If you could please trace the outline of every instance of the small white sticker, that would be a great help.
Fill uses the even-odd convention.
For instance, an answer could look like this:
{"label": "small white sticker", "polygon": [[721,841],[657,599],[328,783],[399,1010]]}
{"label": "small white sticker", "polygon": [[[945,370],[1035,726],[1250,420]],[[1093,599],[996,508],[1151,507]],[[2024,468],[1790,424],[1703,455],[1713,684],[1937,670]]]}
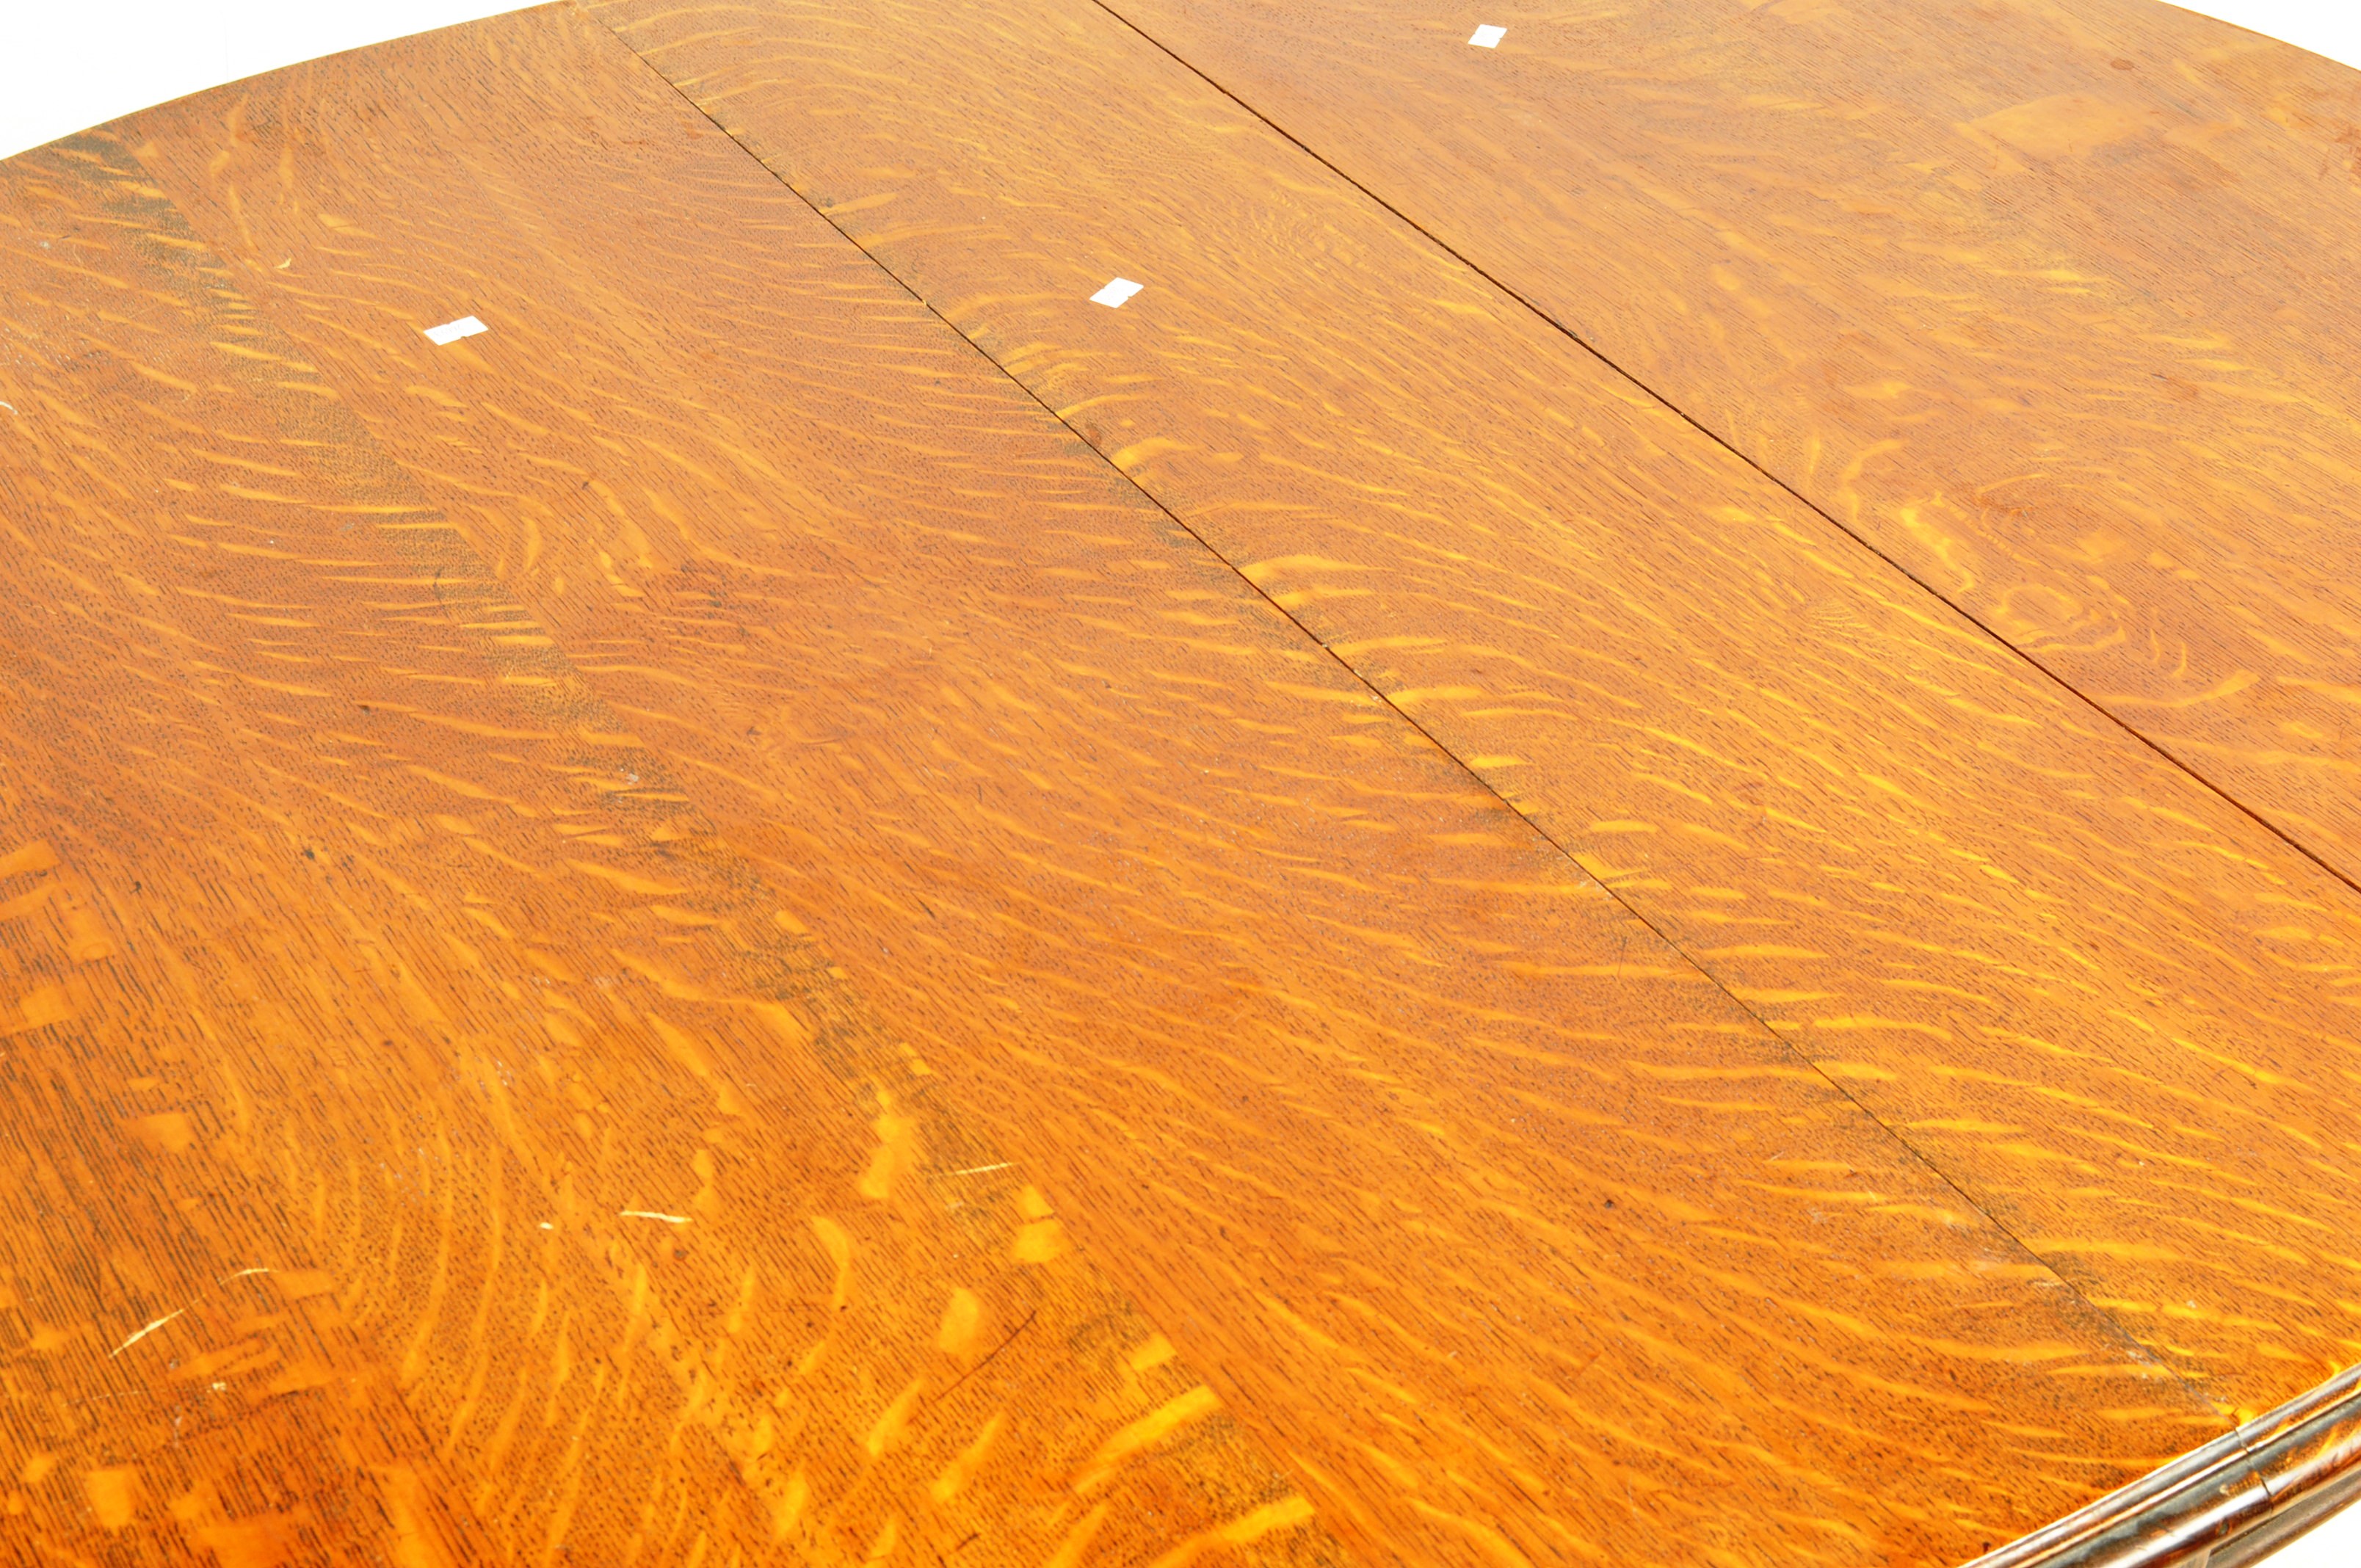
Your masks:
{"label": "small white sticker", "polygon": [[1144,285],[1118,276],[1090,297],[1093,301],[1111,308],[1119,308],[1141,291]]}
{"label": "small white sticker", "polygon": [[1477,27],[1468,41],[1472,46],[1488,49],[1496,48],[1505,35],[1505,27],[1488,25],[1481,25]]}
{"label": "small white sticker", "polygon": [[477,318],[469,315],[438,326],[423,329],[423,334],[437,346],[445,345],[459,339],[488,332],[487,326]]}

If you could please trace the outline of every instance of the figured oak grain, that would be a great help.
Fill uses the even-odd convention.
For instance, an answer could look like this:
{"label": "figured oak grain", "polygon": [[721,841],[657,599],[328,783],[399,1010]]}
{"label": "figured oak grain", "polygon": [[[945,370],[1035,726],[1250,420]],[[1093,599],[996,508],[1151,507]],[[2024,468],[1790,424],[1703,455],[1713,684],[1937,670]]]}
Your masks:
{"label": "figured oak grain", "polygon": [[1466,48],[1466,20],[1391,0],[1109,0],[1131,20],[2140,734],[2361,884],[2361,388],[2352,280],[2361,275],[2361,71],[2155,0],[1729,0],[1490,7],[1509,33],[1496,50]]}
{"label": "figured oak grain", "polygon": [[[340,1497],[432,1497],[456,1553],[701,1560],[786,1548],[824,1560],[1329,1561],[1343,1541],[1373,1561],[1956,1561],[2223,1429],[2219,1410],[1961,1198],[593,25],[555,7],[207,93],[12,166],[11,297],[22,301],[8,516],[51,588],[15,603],[8,644],[42,662],[0,713],[48,785],[15,811],[131,911],[236,906],[238,919],[110,938],[148,965],[230,965],[203,1051],[148,1084],[153,1129],[90,1136],[101,1169],[144,1149],[237,1254],[307,1245],[381,1390],[416,1429],[406,1494],[362,1459],[270,1514],[326,1519]],[[56,1459],[25,1516],[77,1546],[246,1528],[271,1481],[167,1467],[126,1431],[82,1416],[25,1439]],[[93,1298],[84,1246],[21,1277],[49,1321],[139,1318],[149,1297]],[[150,1034],[40,1004],[52,1051],[129,1076]],[[419,330],[466,313],[491,330],[438,349]],[[217,1373],[225,1400],[302,1398]]]}
{"label": "figured oak grain", "polygon": [[974,1560],[1180,1562],[1216,1543],[1245,1562],[1341,1562],[1295,1488],[1125,1296],[1074,1251],[1056,1209],[801,929],[760,865],[719,835],[680,778],[280,335],[116,139],[93,134],[10,162],[0,192],[9,345],[0,510],[15,565],[0,622],[0,1117],[6,1124],[0,1299],[7,1321],[0,1540],[9,1561],[525,1563],[881,1562],[978,1547]]}
{"label": "figured oak grain", "polygon": [[[626,0],[597,13],[739,138],[1721,985],[2210,1398],[2251,1413],[2305,1389],[2361,1354],[2356,1161],[2361,1157],[2361,901],[2346,886],[1773,485],[1088,0],[972,5],[951,32],[895,0],[669,5]],[[1146,285],[1119,311],[1087,299],[1115,274]]]}

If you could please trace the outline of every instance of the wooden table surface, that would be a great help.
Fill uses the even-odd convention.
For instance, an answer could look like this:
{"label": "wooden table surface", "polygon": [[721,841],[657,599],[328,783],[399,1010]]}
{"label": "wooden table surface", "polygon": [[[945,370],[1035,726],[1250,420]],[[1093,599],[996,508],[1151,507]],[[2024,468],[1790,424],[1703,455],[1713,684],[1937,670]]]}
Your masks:
{"label": "wooden table surface", "polygon": [[[2356,220],[2343,165],[2303,178],[2290,151],[2361,79],[2151,6],[1994,14],[1946,62],[1932,0],[1879,9],[1849,60],[1811,40],[1869,7],[1600,7],[1587,22],[1305,4],[616,2],[522,12],[201,93],[0,166],[0,1558],[35,1562],[1219,1563],[1955,1563],[2027,1531],[2361,1359],[2361,905],[2350,850],[2353,456],[2333,285],[2279,309],[2264,272],[2330,268]],[[2210,141],[2140,125],[2096,152],[2026,146],[2108,110],[1966,111],[2058,65],[2058,33],[2173,46],[2107,89],[2268,104]],[[2010,224],[1974,261],[1896,236],[1896,171],[1943,115],[1987,183],[1909,222]],[[2248,217],[2246,272],[2193,268],[2185,200]],[[2129,408],[2137,356],[2258,363]],[[2101,233],[2125,276],[2077,291],[2026,258]],[[1706,220],[1744,152],[1761,237]],[[1916,393],[1840,398],[1820,370],[1847,354]],[[2276,170],[2180,186],[2139,158]],[[2025,388],[2005,417],[1975,402],[1978,378]],[[438,347],[421,329],[470,314],[489,330]]]}
{"label": "wooden table surface", "polygon": [[2361,72],[2153,0],[1730,0],[1557,5],[1477,0],[1506,35],[1493,51],[1465,48],[1470,19],[1382,0],[1109,0],[1109,5],[1391,206],[2103,711],[2354,883],[2361,883],[2361,384],[2351,280],[2361,271]]}

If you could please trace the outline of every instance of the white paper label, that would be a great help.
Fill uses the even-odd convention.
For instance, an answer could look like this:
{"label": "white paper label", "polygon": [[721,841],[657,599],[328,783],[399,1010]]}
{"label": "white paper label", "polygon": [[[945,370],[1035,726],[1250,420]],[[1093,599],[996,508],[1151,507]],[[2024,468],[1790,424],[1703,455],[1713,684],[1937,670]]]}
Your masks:
{"label": "white paper label", "polygon": [[1142,290],[1143,285],[1118,276],[1089,298],[1094,302],[1112,308],[1119,308]]}
{"label": "white paper label", "polygon": [[487,326],[474,316],[469,315],[438,326],[423,329],[423,334],[436,345],[444,345],[459,339],[487,332]]}
{"label": "white paper label", "polygon": [[1506,34],[1504,26],[1482,25],[1477,27],[1468,41],[1472,46],[1488,49],[1497,47]]}

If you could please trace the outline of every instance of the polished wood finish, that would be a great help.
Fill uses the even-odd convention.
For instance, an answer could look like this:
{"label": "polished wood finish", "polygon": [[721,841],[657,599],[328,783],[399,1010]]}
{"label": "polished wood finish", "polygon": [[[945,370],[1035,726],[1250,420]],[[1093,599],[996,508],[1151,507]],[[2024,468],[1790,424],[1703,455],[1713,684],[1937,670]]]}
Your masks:
{"label": "polished wood finish", "polygon": [[[1961,1557],[2213,1430],[2213,1414],[1559,855],[614,43],[555,15],[485,38],[485,64],[445,49],[137,122],[140,156],[285,329],[576,663],[877,1007],[890,1036],[917,1045],[1120,1280],[1343,1535],[1377,1556],[1428,1561],[1809,1547],[1833,1530],[1873,1552]],[[438,288],[494,327],[454,354],[385,331]],[[544,129],[594,112],[624,153],[567,152],[555,181]],[[1761,1514],[1732,1520],[1713,1496],[1756,1497]],[[476,134],[458,150],[442,123],[459,113]]]}
{"label": "polished wood finish", "polygon": [[[2132,729],[2334,866],[2349,883],[2361,874],[2361,357],[2350,281],[2361,273],[2361,72],[2231,26],[2152,1],[1697,0],[1562,6],[1484,2],[1479,17],[1385,0],[1107,0],[1120,13]],[[1508,26],[1496,50],[1465,47],[1472,18]]]}
{"label": "polished wood finish", "polygon": [[[2123,738],[1093,7],[970,8],[533,11],[224,88],[0,166],[0,507],[19,573],[0,610],[0,1109],[21,1146],[0,1244],[11,1348],[0,1530],[51,1557],[594,1561],[1955,1563],[2037,1527],[2352,1358],[2336,1226],[2349,1234],[2348,893]],[[1120,313],[1084,298],[1117,271],[1150,285]],[[440,348],[419,330],[468,313],[491,330]]]}
{"label": "polished wood finish", "polygon": [[1981,1558],[1967,1568],[2171,1568],[2197,1563],[2208,1568],[2246,1568],[2312,1530],[2361,1496],[2361,1364],[2318,1387],[2075,1513]]}
{"label": "polished wood finish", "polygon": [[[2350,889],[1782,492],[1087,0],[985,0],[950,35],[895,1],[768,4],[748,6],[612,5],[599,13],[874,254],[1653,927],[2208,1397],[2249,1415],[2289,1398],[2361,1354],[2356,1298],[2361,1074],[2356,1039],[2361,905]],[[1087,291],[1116,271],[1148,289],[1119,312],[1084,304]]]}
{"label": "polished wood finish", "polygon": [[[634,732],[661,720],[610,703],[509,586],[247,292],[116,138],[93,134],[11,163],[0,203],[10,344],[1,486],[16,587],[0,611],[5,1057],[5,1555],[9,1561],[439,1563],[941,1560],[977,1541],[1004,1561],[1186,1560],[1191,1541],[1269,1563],[1337,1561],[1301,1496],[1104,1272],[1074,1252],[1058,1208],[801,927],[764,865],[715,830],[678,759]],[[450,112],[468,59],[505,42],[538,65],[582,72],[559,14],[467,40],[430,114]],[[599,110],[592,76],[568,100],[621,139],[680,127]],[[881,334],[906,362],[950,357],[905,318]],[[423,338],[389,322],[373,347],[398,359]]]}

